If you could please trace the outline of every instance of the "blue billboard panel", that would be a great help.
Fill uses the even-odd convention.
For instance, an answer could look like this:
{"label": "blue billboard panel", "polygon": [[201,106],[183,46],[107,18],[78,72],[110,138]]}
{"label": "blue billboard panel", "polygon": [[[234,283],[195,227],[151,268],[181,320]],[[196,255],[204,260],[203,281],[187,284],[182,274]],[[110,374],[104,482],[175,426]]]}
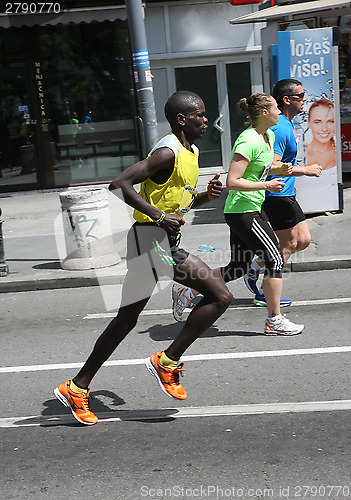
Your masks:
{"label": "blue billboard panel", "polygon": [[320,178],[303,176],[296,178],[296,196],[303,210],[308,213],[339,210],[339,192],[338,185],[337,150],[339,146],[335,139],[335,115],[340,111],[335,109],[335,89],[333,73],[333,28],[321,28],[301,30],[278,32],[278,79],[291,78],[300,81],[305,91],[306,100],[303,112],[293,118],[298,144],[298,159],[306,165],[318,163],[323,169]]}

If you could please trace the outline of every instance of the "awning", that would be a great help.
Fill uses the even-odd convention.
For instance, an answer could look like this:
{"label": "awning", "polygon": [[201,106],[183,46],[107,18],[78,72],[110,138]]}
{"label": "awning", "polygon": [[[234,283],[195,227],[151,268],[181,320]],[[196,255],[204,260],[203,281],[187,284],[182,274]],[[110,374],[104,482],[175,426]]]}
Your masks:
{"label": "awning", "polygon": [[351,3],[350,1],[335,0],[315,0],[296,4],[291,4],[287,5],[275,6],[260,10],[251,14],[239,17],[230,21],[231,24],[239,24],[259,22],[263,22],[273,20],[282,19],[286,17],[290,20],[293,15],[302,14],[310,14],[314,12],[337,9],[339,8],[350,7]]}
{"label": "awning", "polygon": [[22,14],[0,14],[0,27],[4,28],[19,27],[28,26],[26,27],[53,25],[61,24],[66,25],[72,23],[74,24],[109,21],[114,21],[118,19],[126,20],[127,16],[126,9],[124,6],[106,6],[104,7],[76,8],[62,10],[60,13]]}

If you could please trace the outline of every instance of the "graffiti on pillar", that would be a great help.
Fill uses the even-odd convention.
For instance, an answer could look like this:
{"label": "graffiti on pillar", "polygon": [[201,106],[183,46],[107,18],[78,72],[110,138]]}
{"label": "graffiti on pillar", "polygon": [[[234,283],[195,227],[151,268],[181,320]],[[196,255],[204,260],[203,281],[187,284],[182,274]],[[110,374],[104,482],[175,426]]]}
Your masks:
{"label": "graffiti on pillar", "polygon": [[71,211],[67,209],[69,224],[66,223],[68,230],[69,234],[73,235],[75,241],[79,247],[84,243],[87,238],[97,239],[97,236],[93,235],[93,230],[98,223],[98,219],[94,218],[89,220],[85,214],[72,215]]}

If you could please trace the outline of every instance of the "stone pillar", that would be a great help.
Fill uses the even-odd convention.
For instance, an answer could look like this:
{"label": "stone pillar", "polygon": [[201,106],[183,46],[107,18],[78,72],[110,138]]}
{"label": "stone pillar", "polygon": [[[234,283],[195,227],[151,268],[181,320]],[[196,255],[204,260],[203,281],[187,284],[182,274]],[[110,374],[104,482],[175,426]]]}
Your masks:
{"label": "stone pillar", "polygon": [[[5,254],[3,240],[2,225],[3,221],[1,219],[0,222],[0,276],[3,277],[8,275],[9,273],[9,269],[6,263],[5,256]],[[2,213],[2,212],[1,208],[0,211],[0,217]]]}
{"label": "stone pillar", "polygon": [[60,197],[62,212],[67,255],[62,264],[62,268],[68,270],[82,270],[107,267],[119,263],[121,259],[117,252],[114,250],[107,193],[107,188],[82,188],[84,189],[69,190],[61,193]]}

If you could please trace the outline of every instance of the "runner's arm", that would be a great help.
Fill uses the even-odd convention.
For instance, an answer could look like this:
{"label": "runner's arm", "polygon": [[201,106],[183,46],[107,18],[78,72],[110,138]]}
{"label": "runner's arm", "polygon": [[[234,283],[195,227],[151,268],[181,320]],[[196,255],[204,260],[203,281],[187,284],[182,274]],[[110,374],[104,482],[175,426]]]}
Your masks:
{"label": "runner's arm", "polygon": [[283,188],[285,184],[282,179],[276,178],[266,181],[253,181],[242,178],[249,163],[249,161],[245,157],[238,153],[234,153],[233,159],[232,159],[227,177],[226,186],[228,190],[245,191],[268,190],[276,192],[280,192]]}
{"label": "runner's arm", "polygon": [[293,172],[293,165],[289,162],[282,162],[281,158],[280,156],[280,160],[276,159],[277,154],[274,154],[274,159],[271,166],[269,173],[269,175],[274,175],[291,176]]}
{"label": "runner's arm", "polygon": [[203,192],[198,193],[194,201],[193,206],[199,206],[207,202],[220,196],[223,188],[222,182],[219,179],[220,175],[218,172],[208,183],[207,190]]}
{"label": "runner's arm", "polygon": [[283,165],[288,165],[282,162],[282,156],[274,152],[274,158],[271,170],[270,169],[270,174],[274,175],[295,176],[302,176],[302,175],[319,177],[321,175],[322,169],[321,165],[316,164],[304,166],[298,165],[294,166],[293,165],[291,169],[285,170],[289,173],[285,173],[282,171],[279,172],[279,168],[275,168],[280,164],[282,168],[280,170],[284,169]]}
{"label": "runner's arm", "polygon": [[[149,203],[135,190],[134,185],[138,184],[149,178],[155,178],[157,175],[167,179],[172,173],[174,166],[174,152],[168,148],[159,148],[149,157],[136,163],[128,168],[115,178],[110,184],[109,189],[117,196],[123,198],[123,201],[135,209],[143,213],[156,221],[162,216],[162,211]],[[179,231],[180,226],[184,224],[184,219],[175,214],[165,214],[160,226],[172,233]]]}

